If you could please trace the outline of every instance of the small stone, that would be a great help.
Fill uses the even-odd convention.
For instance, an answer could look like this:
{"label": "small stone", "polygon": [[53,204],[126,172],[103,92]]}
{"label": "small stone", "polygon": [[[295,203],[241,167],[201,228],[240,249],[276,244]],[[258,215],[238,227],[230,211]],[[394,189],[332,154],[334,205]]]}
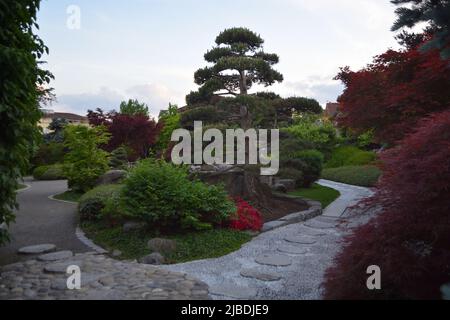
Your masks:
{"label": "small stone", "polygon": [[115,249],[114,251],[113,249],[112,256],[114,257],[118,257],[122,255],[122,252],[119,250]]}
{"label": "small stone", "polygon": [[130,232],[141,229],[146,225],[144,223],[140,222],[129,221],[129,222],[124,223],[124,224],[122,227],[123,232],[127,233]]}
{"label": "small stone", "polygon": [[165,254],[171,253],[175,251],[176,249],[176,243],[174,240],[159,238],[154,238],[149,240],[147,244],[148,248],[154,252],[157,252]]}
{"label": "small stone", "polygon": [[72,257],[73,255],[72,251],[57,251],[59,252],[54,252],[41,255],[37,258],[38,260],[43,261],[55,261],[64,259]]}
{"label": "small stone", "polygon": [[287,193],[288,190],[285,185],[278,183],[276,184],[271,188],[274,190],[274,191],[283,193]]}
{"label": "small stone", "polygon": [[56,246],[53,244],[38,244],[40,245],[35,245],[23,247],[18,250],[19,253],[24,254],[37,254],[49,252],[55,250]]}
{"label": "small stone", "polygon": [[305,254],[307,251],[307,249],[301,247],[289,246],[281,246],[276,249],[280,252],[281,252],[289,254]]}
{"label": "small stone", "polygon": [[255,259],[255,263],[256,262],[263,265],[278,266],[288,266],[292,264],[292,263],[291,259],[287,256],[278,254],[263,254]]}
{"label": "small stone", "polygon": [[145,264],[155,265],[159,265],[164,264],[165,260],[165,258],[159,253],[156,252],[139,259],[139,262]]}
{"label": "small stone", "polygon": [[269,282],[270,281],[277,281],[281,279],[282,277],[278,274],[262,272],[257,269],[245,269],[241,270],[240,275],[244,277],[257,279],[257,280]]}
{"label": "small stone", "polygon": [[316,243],[316,240],[314,238],[307,236],[289,236],[285,238],[285,241],[294,243],[305,244],[312,244]]}

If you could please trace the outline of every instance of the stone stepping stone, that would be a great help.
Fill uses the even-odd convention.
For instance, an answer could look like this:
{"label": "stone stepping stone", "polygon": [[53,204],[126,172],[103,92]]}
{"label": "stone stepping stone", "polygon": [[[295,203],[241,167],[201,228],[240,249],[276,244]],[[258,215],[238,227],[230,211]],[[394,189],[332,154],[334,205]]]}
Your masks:
{"label": "stone stepping stone", "polygon": [[317,221],[327,223],[337,223],[339,222],[339,218],[332,217],[326,216],[318,216],[314,218],[314,221]]}
{"label": "stone stepping stone", "polygon": [[80,260],[70,260],[72,261],[57,262],[49,264],[44,267],[44,272],[49,273],[66,273],[67,271],[67,267],[71,265],[75,265],[80,267],[81,269],[83,262]]}
{"label": "stone stepping stone", "polygon": [[299,255],[297,254],[303,254],[307,253],[307,249],[305,248],[294,246],[281,246],[277,248],[277,252],[278,251],[283,253]]}
{"label": "stone stepping stone", "polygon": [[38,256],[38,258],[37,259],[41,261],[47,261],[47,262],[60,260],[72,257],[73,255],[72,251],[57,251],[59,252],[54,252],[45,254]]}
{"label": "stone stepping stone", "polygon": [[24,254],[40,254],[53,251],[57,247],[53,244],[38,244],[40,245],[35,245],[23,247],[18,250],[19,253]]}
{"label": "stone stepping stone", "polygon": [[259,264],[263,265],[278,266],[282,267],[283,266],[288,266],[292,264],[292,263],[291,259],[287,256],[279,254],[264,254],[256,258],[255,261]]}
{"label": "stone stepping stone", "polygon": [[301,236],[289,236],[284,239],[285,241],[293,243],[306,244],[312,244],[316,243],[316,240],[313,238],[309,236],[305,236],[299,235]]}
{"label": "stone stepping stone", "polygon": [[301,236],[302,235],[314,237],[318,237],[325,236],[327,233],[320,231],[308,228],[303,228],[302,230],[301,228],[299,232]]}
{"label": "stone stepping stone", "polygon": [[233,284],[225,283],[227,284],[223,284],[215,286],[211,286],[209,289],[210,294],[232,298],[237,299],[254,299],[257,293],[256,289],[237,285]]}
{"label": "stone stepping stone", "polygon": [[277,281],[281,279],[282,278],[280,275],[273,273],[262,272],[255,268],[251,268],[253,269],[245,269],[241,270],[240,275],[247,278],[253,278],[262,281],[270,282],[273,281]]}
{"label": "stone stepping stone", "polygon": [[310,220],[312,221],[307,221],[307,222],[303,224],[306,226],[315,229],[330,229],[335,227],[335,224],[326,223],[318,221]]}

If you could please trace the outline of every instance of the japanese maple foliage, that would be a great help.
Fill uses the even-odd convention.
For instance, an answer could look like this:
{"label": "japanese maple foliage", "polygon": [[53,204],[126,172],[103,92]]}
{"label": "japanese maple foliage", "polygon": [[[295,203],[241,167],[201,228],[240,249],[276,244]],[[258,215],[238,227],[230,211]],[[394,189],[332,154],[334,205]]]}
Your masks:
{"label": "japanese maple foliage", "polygon": [[236,216],[231,219],[229,224],[231,229],[240,230],[252,230],[257,231],[261,230],[263,224],[262,217],[259,211],[253,207],[247,202],[239,198],[235,200],[237,211]]}
{"label": "japanese maple foliage", "polygon": [[[382,212],[367,224],[356,229],[354,233],[346,239],[346,244],[335,260],[336,264],[326,272],[325,297],[329,299],[399,299],[441,299],[440,286],[450,281],[450,105],[447,105],[447,110],[433,115],[419,122],[416,131],[402,140],[398,147],[391,149],[382,155],[384,173],[376,193],[368,202],[382,207]],[[382,273],[382,290],[369,291],[366,286],[366,268],[371,265],[379,265]]]}
{"label": "japanese maple foliage", "polygon": [[359,71],[353,72],[347,67],[342,69],[337,79],[342,80],[346,88],[339,101],[342,105],[342,114],[338,121],[341,126],[349,127],[361,132],[373,129],[378,142],[393,145],[414,129],[418,120],[434,112],[445,110],[450,103],[450,73],[449,62],[442,60],[438,50],[432,50],[425,52],[420,51],[421,44],[398,51],[390,50],[374,59],[373,63]]}

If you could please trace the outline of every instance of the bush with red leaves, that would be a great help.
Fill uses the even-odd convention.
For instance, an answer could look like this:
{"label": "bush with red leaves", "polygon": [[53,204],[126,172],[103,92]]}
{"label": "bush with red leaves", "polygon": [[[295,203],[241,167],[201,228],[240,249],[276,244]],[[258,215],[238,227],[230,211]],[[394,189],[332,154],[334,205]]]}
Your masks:
{"label": "bush with red leaves", "polygon": [[247,202],[239,198],[235,200],[237,211],[236,216],[231,219],[229,225],[231,229],[240,230],[252,230],[257,231],[261,230],[263,224],[262,217],[259,211],[253,207]]}
{"label": "bush with red leaves", "polygon": [[[450,281],[450,104],[446,111],[435,114],[420,122],[416,131],[402,140],[399,146],[386,152],[382,155],[384,174],[379,184],[379,188],[374,197],[368,200],[368,204],[377,204],[382,206],[382,212],[367,224],[356,229],[354,233],[348,237],[342,251],[336,258],[334,266],[327,270],[325,286],[325,297],[329,299],[441,299],[440,286]],[[369,291],[366,286],[367,275],[366,270],[369,265],[378,265],[381,269],[382,290]]]}

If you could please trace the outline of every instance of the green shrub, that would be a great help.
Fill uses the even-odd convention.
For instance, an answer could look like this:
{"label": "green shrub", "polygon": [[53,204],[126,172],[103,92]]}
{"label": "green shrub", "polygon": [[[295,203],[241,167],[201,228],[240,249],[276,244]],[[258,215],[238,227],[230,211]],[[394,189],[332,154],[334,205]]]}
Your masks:
{"label": "green shrub", "polygon": [[109,166],[114,169],[125,169],[127,166],[128,162],[128,158],[127,151],[125,147],[122,146],[112,151],[111,154],[109,161]]}
{"label": "green shrub", "polygon": [[64,149],[64,145],[61,143],[52,142],[48,143],[44,143],[39,146],[39,148],[34,155],[31,162],[33,166],[38,166],[49,165],[63,162],[65,153]]}
{"label": "green shrub", "polygon": [[365,166],[348,166],[336,168],[323,169],[322,174],[322,178],[338,182],[354,185],[367,187],[371,187],[375,186],[378,180],[381,175],[381,170],[374,166],[367,165]]}
{"label": "green shrub", "polygon": [[281,164],[282,167],[281,174],[287,174],[286,169],[291,168],[297,171],[301,172],[301,177],[296,173],[295,178],[297,187],[308,187],[319,178],[322,170],[323,162],[324,157],[322,153],[316,150],[305,150],[301,151],[297,151],[291,154],[291,159],[283,160]]}
{"label": "green shrub", "polygon": [[66,179],[66,177],[64,173],[63,165],[59,164],[53,164],[55,165],[41,166],[34,169],[33,174],[34,179],[39,180],[59,180]]}
{"label": "green shrub", "polygon": [[345,166],[356,166],[369,164],[373,162],[376,158],[376,154],[374,152],[361,150],[356,147],[352,146],[343,146],[333,150],[330,160],[325,164],[325,168],[335,168]]}
{"label": "green shrub", "polygon": [[108,170],[108,152],[99,149],[99,146],[107,143],[109,139],[109,135],[104,127],[100,126],[92,128],[80,125],[76,126],[70,125],[65,128],[64,138],[65,136],[65,146],[70,150],[65,156],[65,174],[67,175],[69,187],[76,191],[86,192],[93,187],[97,178]]}
{"label": "green shrub", "polygon": [[202,121],[206,124],[214,123],[219,122],[223,119],[215,106],[201,106],[201,107],[197,107],[190,110],[186,111],[181,114],[180,125],[182,128],[192,129],[195,121]]}
{"label": "green shrub", "polygon": [[294,179],[296,184],[296,187],[300,187],[304,185],[303,175],[302,171],[289,167],[285,167],[287,168],[281,168],[278,173],[277,176],[284,179]]}
{"label": "green shrub", "polygon": [[79,201],[79,206],[78,208],[80,216],[80,221],[88,221],[97,220],[101,218],[103,213],[103,210],[111,199],[117,199],[121,190],[123,186],[121,185],[101,185],[89,191],[82,196]]}
{"label": "green shrub", "polygon": [[188,181],[187,169],[161,161],[142,160],[133,170],[125,181],[121,196],[121,202],[125,215],[130,218],[143,221],[150,225],[158,228],[205,229],[211,228],[215,224],[219,224],[228,218],[228,216],[236,211],[234,204],[230,201],[224,189],[219,186],[209,186],[199,181]]}

